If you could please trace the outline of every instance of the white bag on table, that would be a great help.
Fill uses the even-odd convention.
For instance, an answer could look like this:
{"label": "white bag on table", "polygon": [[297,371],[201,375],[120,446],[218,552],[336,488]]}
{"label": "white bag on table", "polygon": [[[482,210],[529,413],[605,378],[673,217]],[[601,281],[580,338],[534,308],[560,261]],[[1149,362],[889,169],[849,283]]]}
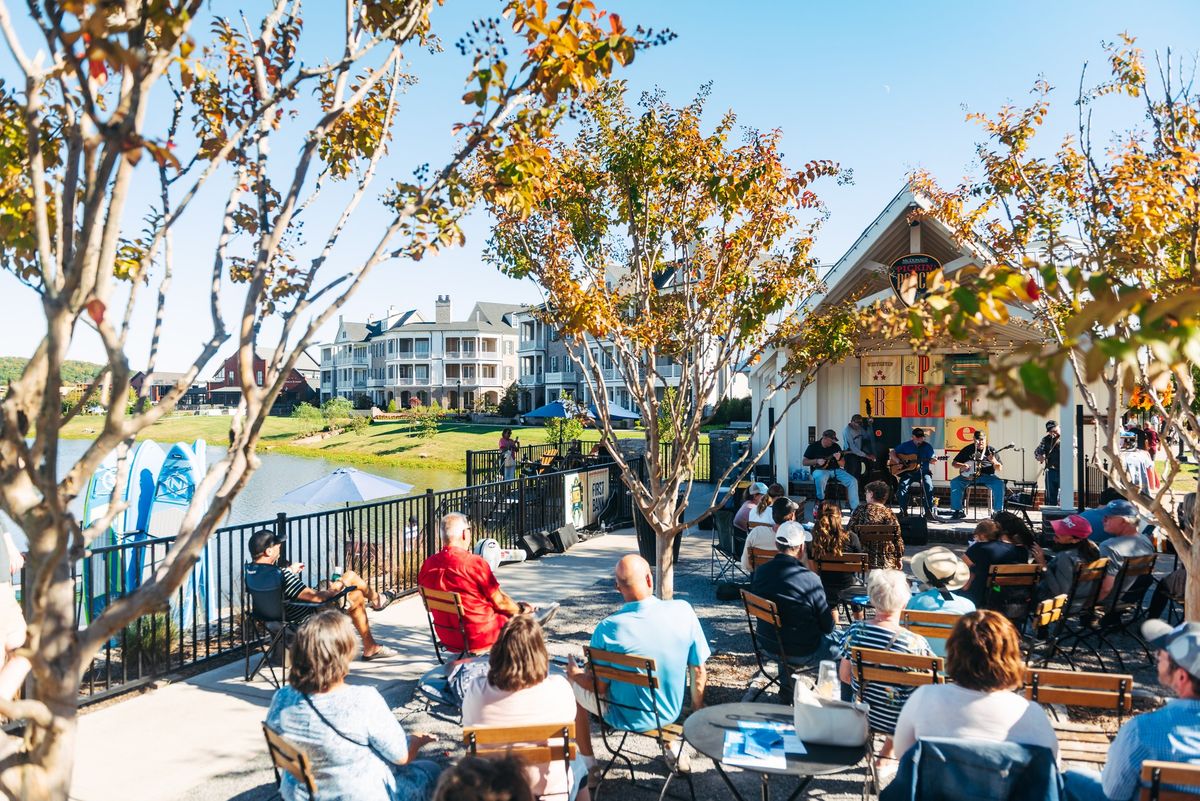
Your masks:
{"label": "white bag on table", "polygon": [[866,742],[869,734],[867,713],[869,708],[867,704],[859,702],[848,702],[820,697],[799,675],[793,679],[794,691],[794,722],[798,738],[803,742],[818,745],[853,747],[861,746]]}

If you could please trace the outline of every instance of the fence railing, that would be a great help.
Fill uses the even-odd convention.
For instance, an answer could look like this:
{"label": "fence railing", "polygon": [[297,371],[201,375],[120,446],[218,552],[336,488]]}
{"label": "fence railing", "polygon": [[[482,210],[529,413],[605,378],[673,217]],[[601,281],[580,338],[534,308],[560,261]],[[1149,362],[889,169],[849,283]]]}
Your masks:
{"label": "fence railing", "polygon": [[[503,480],[503,467],[501,453],[497,450],[465,451],[467,487]],[[571,454],[588,454],[599,439],[583,439],[559,444],[552,443],[524,446],[519,449],[518,461],[540,463],[544,454],[552,449],[565,457]],[[697,452],[692,464],[693,472],[692,478],[694,482],[711,483],[713,479],[710,445],[706,440],[698,443]],[[660,443],[660,458],[664,461],[671,460],[675,443]]]}
{"label": "fence railing", "polygon": [[[206,663],[240,654],[245,645],[243,626],[248,600],[243,593],[243,566],[249,560],[248,543],[252,532],[271,528],[284,539],[284,558],[303,565],[301,576],[309,586],[316,586],[337,568],[359,572],[373,588],[405,595],[415,592],[420,564],[439,547],[438,522],[445,513],[460,512],[470,517],[474,539],[495,538],[504,548],[520,548],[523,535],[557,529],[567,520],[564,492],[564,471],[421,494],[298,516],[278,515],[275,519],[222,527],[208,540],[203,556],[168,605],[141,617],[111,638],[82,677],[81,704],[91,703]],[[137,587],[166,556],[174,538],[150,538],[134,533],[118,544],[94,548],[74,568],[77,626],[86,626],[110,603]],[[610,464],[609,492],[620,491],[620,478]]]}

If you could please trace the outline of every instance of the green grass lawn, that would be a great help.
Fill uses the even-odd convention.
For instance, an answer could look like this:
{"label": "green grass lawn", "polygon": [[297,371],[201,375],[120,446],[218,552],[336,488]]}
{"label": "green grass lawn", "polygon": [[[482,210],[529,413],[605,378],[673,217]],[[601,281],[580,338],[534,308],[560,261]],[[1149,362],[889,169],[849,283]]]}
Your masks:
{"label": "green grass lawn", "polygon": [[[299,435],[300,425],[290,418],[271,417],[265,422],[259,450],[302,456],[318,456],[347,462],[463,470],[465,466],[465,451],[495,449],[504,426],[460,423],[443,423],[434,438],[422,439],[414,436],[406,422],[377,422],[359,433],[348,432],[313,443],[298,444],[293,441]],[[231,417],[178,416],[165,419],[140,434],[139,439],[152,439],[162,442],[190,441],[201,437],[216,445],[223,445],[227,440]],[[102,427],[102,418],[81,416],[72,420],[63,430],[63,437],[88,439]],[[548,435],[543,426],[515,427],[514,433],[523,445],[547,443]],[[642,437],[642,431],[618,431],[620,437]],[[584,439],[598,439],[596,430],[586,430]]]}

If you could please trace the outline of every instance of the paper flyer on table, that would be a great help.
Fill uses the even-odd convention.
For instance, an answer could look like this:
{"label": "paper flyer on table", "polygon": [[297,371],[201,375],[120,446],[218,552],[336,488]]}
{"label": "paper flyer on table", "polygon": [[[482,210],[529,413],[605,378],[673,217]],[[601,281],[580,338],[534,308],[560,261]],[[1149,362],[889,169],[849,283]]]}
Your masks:
{"label": "paper flyer on table", "polygon": [[802,755],[807,752],[795,731],[794,725],[780,722],[762,721],[738,721],[738,731],[727,731],[725,736],[722,763],[736,766],[782,770],[786,769],[786,754]]}

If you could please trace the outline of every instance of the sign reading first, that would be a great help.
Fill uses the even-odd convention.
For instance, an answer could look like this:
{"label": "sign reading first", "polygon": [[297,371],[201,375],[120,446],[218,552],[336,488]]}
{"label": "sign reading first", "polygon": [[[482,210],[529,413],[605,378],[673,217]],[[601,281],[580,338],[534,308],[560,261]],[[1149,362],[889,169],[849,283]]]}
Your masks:
{"label": "sign reading first", "polygon": [[936,258],[925,254],[910,254],[894,260],[889,269],[889,279],[892,287],[898,297],[906,306],[910,306],[927,295],[931,286],[940,279],[942,265]]}

